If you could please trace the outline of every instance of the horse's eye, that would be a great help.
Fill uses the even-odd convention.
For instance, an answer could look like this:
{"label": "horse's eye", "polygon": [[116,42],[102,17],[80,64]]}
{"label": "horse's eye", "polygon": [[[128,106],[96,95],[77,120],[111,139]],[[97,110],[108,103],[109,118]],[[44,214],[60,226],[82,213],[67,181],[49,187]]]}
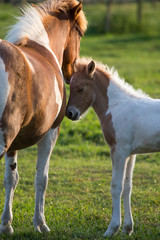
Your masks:
{"label": "horse's eye", "polygon": [[78,93],[82,93],[83,92],[85,88],[84,87],[79,89],[78,88]]}

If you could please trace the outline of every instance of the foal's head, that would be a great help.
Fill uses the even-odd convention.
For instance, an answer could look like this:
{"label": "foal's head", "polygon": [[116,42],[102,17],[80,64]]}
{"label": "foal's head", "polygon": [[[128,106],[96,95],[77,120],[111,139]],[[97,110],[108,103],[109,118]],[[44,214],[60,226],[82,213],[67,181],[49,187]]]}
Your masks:
{"label": "foal's head", "polygon": [[78,120],[83,113],[94,103],[95,97],[95,80],[94,82],[95,76],[95,65],[94,61],[92,61],[88,64],[78,64],[78,71],[75,70],[75,72],[72,77],[70,83],[70,95],[69,100],[67,105],[66,116],[72,120]]}

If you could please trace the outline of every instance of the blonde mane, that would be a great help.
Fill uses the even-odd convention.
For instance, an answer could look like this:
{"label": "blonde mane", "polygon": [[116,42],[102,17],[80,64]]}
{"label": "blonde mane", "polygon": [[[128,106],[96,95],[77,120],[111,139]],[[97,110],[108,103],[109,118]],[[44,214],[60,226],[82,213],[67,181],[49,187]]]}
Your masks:
{"label": "blonde mane", "polygon": [[[39,43],[43,45],[48,45],[48,36],[43,24],[43,20],[45,16],[55,11],[60,11],[60,10],[66,13],[66,15],[69,11],[69,10],[73,8],[78,4],[78,0],[49,0],[37,5],[33,5],[25,4],[25,8],[21,10],[22,15],[16,18],[17,19],[17,23],[15,25],[11,26],[6,37],[6,40],[14,44],[17,44],[27,38],[28,38]],[[87,21],[83,12],[82,10],[77,17],[76,22],[80,28],[83,32],[86,31],[87,25]],[[69,18],[69,14],[67,17]]]}
{"label": "blonde mane", "polygon": [[[150,98],[149,96],[140,89],[137,90],[133,88],[133,86],[126,82],[124,79],[120,78],[119,74],[118,73],[114,68],[115,67],[110,68],[106,65],[102,64],[101,62],[95,61],[94,61],[96,65],[96,69],[101,72],[105,73],[106,75],[110,77],[110,81],[121,90],[131,96],[133,96],[137,98]],[[77,70],[83,71],[86,66],[93,60],[90,58],[86,58],[84,57],[77,60],[76,65]]]}

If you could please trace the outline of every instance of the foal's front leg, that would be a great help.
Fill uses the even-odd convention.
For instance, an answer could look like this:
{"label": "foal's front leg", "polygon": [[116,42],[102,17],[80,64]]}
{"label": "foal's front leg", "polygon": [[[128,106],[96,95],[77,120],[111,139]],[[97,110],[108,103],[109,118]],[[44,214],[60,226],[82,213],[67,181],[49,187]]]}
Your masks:
{"label": "foal's front leg", "polygon": [[129,158],[126,169],[126,173],[124,183],[123,197],[124,211],[124,219],[123,232],[129,235],[132,233],[133,229],[133,221],[131,209],[131,198],[132,184],[132,180],[133,172],[136,156],[137,155],[133,155]]}
{"label": "foal's front leg", "polygon": [[121,195],[123,190],[124,180],[126,165],[127,160],[125,156],[120,156],[120,154],[115,152],[112,156],[112,166],[113,164],[112,172],[111,195],[112,193],[112,218],[107,230],[104,235],[104,237],[109,237],[117,233],[121,225]]}
{"label": "foal's front leg", "polygon": [[47,187],[48,179],[49,162],[51,154],[56,142],[59,132],[59,127],[55,128],[57,129],[50,129],[48,132],[38,144],[38,152],[37,169],[35,181],[36,193],[35,207],[35,211],[33,221],[36,230],[40,232],[49,232],[50,230],[46,224],[45,219],[44,213],[45,193]]}
{"label": "foal's front leg", "polygon": [[3,212],[1,219],[0,229],[0,233],[13,233],[13,229],[11,225],[13,217],[12,212],[12,207],[14,192],[16,187],[18,183],[19,175],[18,177],[17,160],[17,152],[15,151],[11,152],[7,152],[5,155],[5,165],[6,167],[4,180],[5,192],[5,204]]}

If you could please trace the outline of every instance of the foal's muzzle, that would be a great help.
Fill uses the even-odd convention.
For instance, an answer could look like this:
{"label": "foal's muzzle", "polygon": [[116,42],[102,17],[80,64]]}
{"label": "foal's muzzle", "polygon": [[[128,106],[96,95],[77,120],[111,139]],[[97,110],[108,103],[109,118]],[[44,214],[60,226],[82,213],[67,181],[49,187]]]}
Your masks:
{"label": "foal's muzzle", "polygon": [[68,108],[67,106],[66,112],[66,116],[70,119],[74,121],[78,120],[80,116],[80,112],[77,108],[73,106],[69,106]]}

